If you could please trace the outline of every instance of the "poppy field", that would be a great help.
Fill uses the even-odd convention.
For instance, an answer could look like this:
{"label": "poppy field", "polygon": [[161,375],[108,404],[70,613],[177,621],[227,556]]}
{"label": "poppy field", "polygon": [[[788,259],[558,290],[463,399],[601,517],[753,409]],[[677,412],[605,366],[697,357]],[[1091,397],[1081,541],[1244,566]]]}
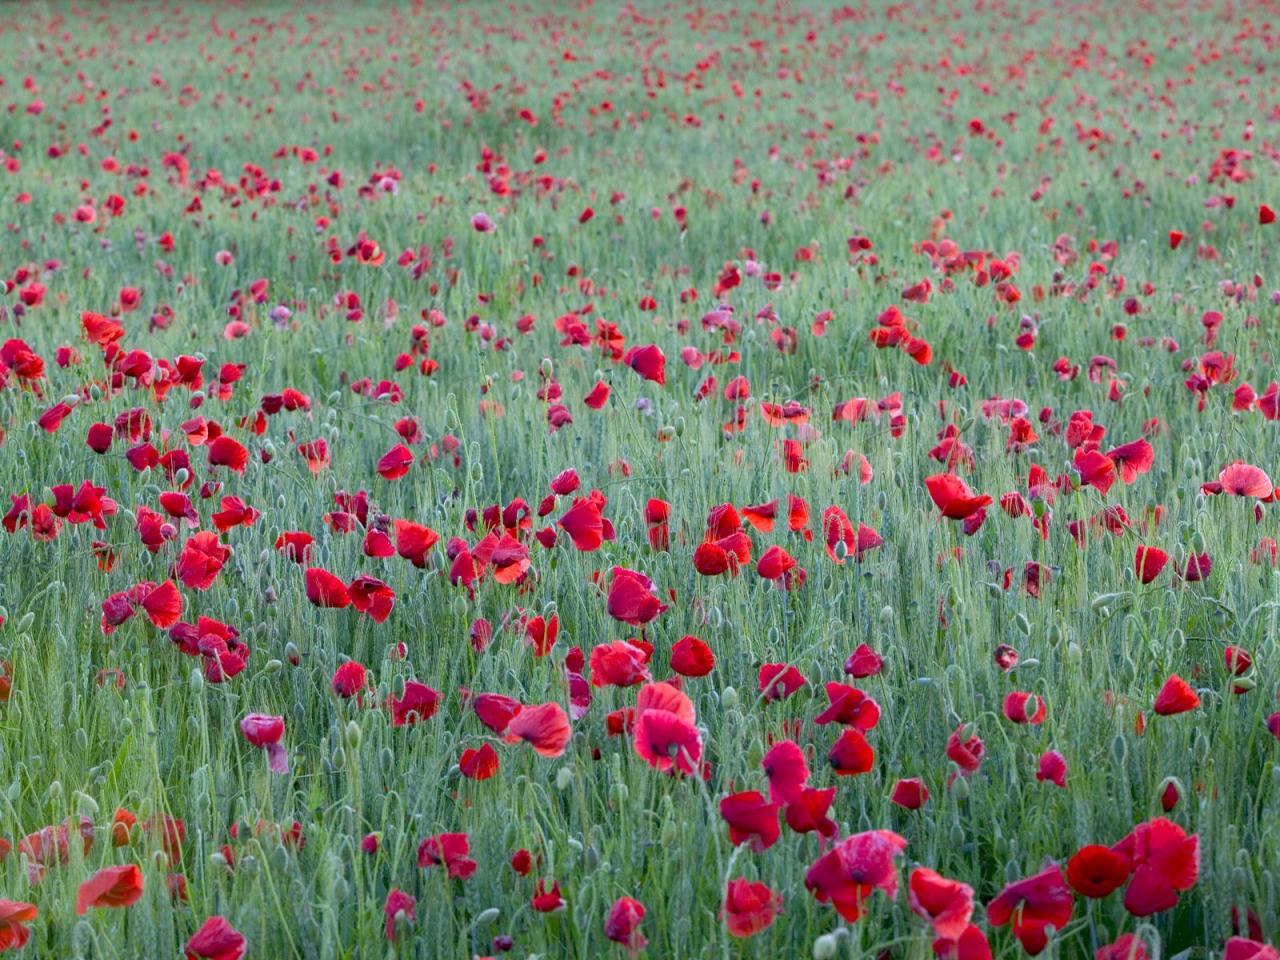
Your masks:
{"label": "poppy field", "polygon": [[0,949],[34,957],[339,958],[1056,958],[1280,960],[1280,546],[1280,223],[1280,10],[1275,3],[818,2],[58,3],[0,5]]}

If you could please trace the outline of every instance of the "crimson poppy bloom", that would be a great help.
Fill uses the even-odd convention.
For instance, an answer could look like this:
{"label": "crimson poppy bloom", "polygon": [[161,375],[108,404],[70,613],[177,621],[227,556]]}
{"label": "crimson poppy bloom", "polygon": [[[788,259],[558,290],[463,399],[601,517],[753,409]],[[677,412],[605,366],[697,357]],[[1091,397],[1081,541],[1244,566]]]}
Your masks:
{"label": "crimson poppy bloom", "polygon": [[752,882],[743,877],[731,879],[727,885],[723,903],[719,915],[731,935],[738,938],[748,938],[769,927],[781,910],[783,897],[761,882]]}
{"label": "crimson poppy bloom", "polygon": [[1075,891],[1086,897],[1097,899],[1104,898],[1124,884],[1130,877],[1130,863],[1126,857],[1105,846],[1093,844],[1082,848],[1068,860],[1066,875],[1068,882]]}
{"label": "crimson poppy bloom", "polygon": [[805,876],[805,885],[819,903],[831,902],[843,919],[849,922],[856,922],[863,914],[866,901],[875,889],[879,889],[892,899],[897,899],[898,877],[894,861],[901,855],[907,844],[904,838],[888,830],[874,830],[852,835],[834,846],[811,865]]}
{"label": "crimson poppy bloom", "polygon": [[1003,712],[1006,718],[1012,722],[1019,724],[1037,725],[1043,722],[1047,712],[1043,698],[1031,693],[1016,691],[1012,691],[1005,696],[1003,703]]}
{"label": "crimson poppy bloom", "polygon": [[351,605],[351,598],[346,584],[335,575],[320,567],[311,567],[306,570],[305,577],[306,594],[309,601],[318,607],[340,609]]}
{"label": "crimson poppy bloom", "polygon": [[653,592],[655,588],[652,580],[640,573],[620,566],[614,566],[612,571],[606,606],[607,612],[612,618],[634,626],[643,627],[669,608]]}
{"label": "crimson poppy bloom", "polygon": [[187,960],[242,960],[246,952],[246,940],[223,916],[215,915],[209,917],[195,934],[186,943],[184,948]]}
{"label": "crimson poppy bloom", "polygon": [[863,642],[846,660],[844,664],[844,672],[858,679],[862,679],[879,674],[883,668],[884,662],[883,658]]}
{"label": "crimson poppy bloom", "polygon": [[417,854],[417,865],[421,868],[437,865],[446,866],[448,878],[466,880],[474,874],[477,868],[477,863],[469,857],[469,836],[465,833],[444,833],[426,838],[419,844]]}
{"label": "crimson poppy bloom", "polygon": [[865,732],[871,730],[878,724],[881,713],[877,702],[861,690],[852,686],[835,682],[827,682],[826,691],[830,703],[828,707],[814,718],[814,723],[820,725],[836,723],[854,727]]}
{"label": "crimson poppy bloom", "polygon": [[856,775],[869,772],[874,767],[875,753],[861,731],[855,727],[846,727],[828,753],[828,762],[838,776]]}
{"label": "crimson poppy bloom", "polygon": [[344,699],[349,699],[358,695],[366,687],[367,677],[365,666],[356,661],[347,661],[337,668],[332,678],[331,685],[334,692]]}
{"label": "crimson poppy bloom", "polygon": [[142,897],[144,884],[143,874],[136,864],[108,867],[98,871],[78,888],[76,902],[76,914],[82,916],[92,907],[129,907]]}
{"label": "crimson poppy bloom", "polygon": [[554,881],[548,890],[545,878],[540,878],[535,887],[535,892],[531,900],[531,906],[535,911],[545,913],[556,912],[566,908],[567,904],[561,895],[559,881]]}
{"label": "crimson poppy bloom", "polygon": [[646,911],[642,903],[634,898],[624,896],[615,901],[607,916],[604,928],[606,939],[624,945],[632,952],[640,951],[648,941],[639,931],[639,926],[645,915]]}
{"label": "crimson poppy bloom", "polygon": [[890,799],[895,805],[912,810],[918,809],[929,800],[929,792],[926,785],[919,778],[905,778],[895,782]]}
{"label": "crimson poppy bloom", "polygon": [[663,772],[679,771],[685,773],[694,773],[703,753],[701,735],[694,724],[695,716],[692,701],[680,690],[668,683],[650,683],[643,686],[637,698],[633,736],[633,747],[638,755],[653,767]]}
{"label": "crimson poppy bloom", "polygon": [[414,462],[414,454],[405,444],[397,444],[385,453],[378,461],[376,468],[378,473],[386,480],[390,481],[399,479],[407,475]]}
{"label": "crimson poppy bloom", "polygon": [[1059,787],[1064,787],[1068,770],[1065,758],[1057,750],[1049,750],[1039,756],[1036,777],[1038,781],[1052,783]]}
{"label": "crimson poppy bloom", "polygon": [[1236,461],[1224,468],[1219,474],[1218,481],[1222,492],[1232,495],[1265,500],[1272,496],[1274,489],[1271,479],[1265,471],[1256,466]]}
{"label": "crimson poppy bloom", "polygon": [[761,764],[769,783],[771,801],[784,805],[794,802],[805,788],[809,775],[809,768],[803,752],[795,742],[787,740],[777,742],[765,755]]}
{"label": "crimson poppy bloom", "polygon": [[1013,933],[1027,953],[1037,956],[1048,944],[1048,926],[1060,931],[1070,920],[1074,911],[1074,900],[1060,866],[1053,864],[1040,873],[1028,878],[1011,883],[987,906],[987,918],[990,925],[998,927],[1012,924]]}
{"label": "crimson poppy bloom", "polygon": [[622,688],[633,686],[652,679],[647,668],[647,656],[644,650],[626,641],[614,641],[608,644],[600,644],[593,648],[590,659],[591,673],[591,685],[596,687],[611,686]]}
{"label": "crimson poppy bloom", "polygon": [[437,713],[440,697],[439,692],[428,685],[416,680],[405,680],[403,693],[399,698],[389,697],[389,703],[392,713],[393,726],[403,726],[429,719]]}
{"label": "crimson poppy bloom", "polygon": [[715,665],[715,657],[709,646],[705,642],[694,636],[685,636],[674,644],[671,649],[670,666],[675,673],[687,677],[698,677],[705,676],[713,670]]}

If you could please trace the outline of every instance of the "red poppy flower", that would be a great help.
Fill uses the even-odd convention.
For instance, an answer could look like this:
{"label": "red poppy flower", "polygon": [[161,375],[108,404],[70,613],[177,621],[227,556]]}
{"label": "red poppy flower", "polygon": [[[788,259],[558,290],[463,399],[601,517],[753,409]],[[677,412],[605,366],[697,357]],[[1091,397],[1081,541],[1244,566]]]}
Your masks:
{"label": "red poppy flower", "polygon": [[622,358],[622,362],[636,372],[644,379],[662,385],[666,385],[665,370],[666,359],[661,349],[653,344],[643,346],[633,347],[626,351]]}
{"label": "red poppy flower", "polygon": [[652,679],[647,667],[647,652],[632,644],[624,641],[614,641],[608,644],[600,644],[593,648],[590,659],[592,687],[610,686],[624,688],[636,685]]}
{"label": "red poppy flower", "polygon": [[1224,468],[1217,479],[1223,493],[1244,497],[1249,497],[1265,500],[1272,496],[1274,489],[1271,479],[1265,471],[1258,467],[1240,462],[1235,462]]}
{"label": "red poppy flower", "polygon": [[1136,550],[1134,564],[1134,571],[1142,584],[1149,584],[1157,578],[1167,564],[1169,557],[1165,551],[1157,547],[1139,546]]}
{"label": "red poppy flower", "polygon": [[403,477],[407,475],[414,462],[413,452],[403,444],[397,444],[383,455],[379,460],[376,467],[377,471],[385,480],[392,481]]}
{"label": "red poppy flower", "polygon": [[1039,756],[1036,777],[1038,781],[1052,783],[1059,787],[1064,787],[1068,770],[1065,758],[1057,750],[1049,750]]}
{"label": "red poppy flower", "polygon": [[894,860],[901,855],[907,844],[904,838],[888,830],[874,830],[850,836],[819,857],[806,872],[805,885],[819,903],[831,902],[843,919],[849,922],[856,922],[864,911],[864,905],[874,890],[879,889],[892,899],[896,899],[898,878]]}
{"label": "red poppy flower", "polygon": [[781,911],[782,897],[764,883],[748,881],[744,876],[729,881],[720,913],[728,931],[733,937],[748,938],[769,927]]}
{"label": "red poppy flower", "polygon": [[476,862],[468,856],[469,850],[469,836],[465,833],[444,833],[426,838],[419,845],[417,853],[417,866],[423,868],[438,865],[446,866],[448,878],[466,880],[474,874],[477,868]]}
{"label": "red poppy flower", "polygon": [[345,699],[349,699],[356,696],[365,688],[367,681],[367,673],[365,667],[358,662],[352,660],[341,664],[336,670],[331,681],[332,688],[337,695]]}
{"label": "red poppy flower", "polygon": [[243,935],[236,931],[226,919],[217,915],[208,918],[197,932],[187,942],[184,948],[187,960],[242,960],[246,951],[246,941]]}
{"label": "red poppy flower", "polygon": [[426,684],[416,680],[405,680],[402,697],[390,698],[393,726],[403,726],[429,719],[438,711],[440,697],[439,692]]}
{"label": "red poppy flower", "polygon": [[0,899],[0,952],[23,947],[30,938],[30,930],[24,925],[38,918],[39,910],[34,904],[4,899]]}
{"label": "red poppy flower", "polygon": [[285,730],[284,717],[253,713],[244,717],[240,723],[240,728],[247,741],[255,747],[264,748],[268,755],[270,771],[279,774],[289,773],[288,755],[280,743]]}
{"label": "red poppy flower", "polygon": [[336,576],[322,568],[312,567],[306,570],[305,577],[306,593],[309,601],[318,607],[341,609],[351,605],[351,598],[345,583]]}
{"label": "red poppy flower", "polygon": [[1200,706],[1200,699],[1192,687],[1184,680],[1176,674],[1168,678],[1157,695],[1154,705],[1154,710],[1158,715],[1167,716],[1176,715],[1196,709]]}
{"label": "red poppy flower", "polygon": [[1003,713],[1008,720],[1015,723],[1037,725],[1043,722],[1046,716],[1046,706],[1043,698],[1031,693],[1016,691],[1012,691],[1005,696],[1003,703]]}
{"label": "red poppy flower", "polygon": [[761,764],[769,783],[770,801],[783,805],[792,803],[799,797],[807,782],[809,775],[809,768],[802,749],[794,742],[789,740],[782,740],[777,743],[765,754]]}
{"label": "red poppy flower", "polygon": [[1130,877],[1130,865],[1127,858],[1102,845],[1093,844],[1083,847],[1068,860],[1066,876],[1071,887],[1083,896],[1096,899],[1104,898],[1124,884]]}
{"label": "red poppy flower", "polygon": [[653,594],[655,588],[652,580],[640,573],[626,568],[615,566],[612,571],[606,606],[607,612],[612,618],[641,628],[669,608]]}
{"label": "red poppy flower", "polygon": [[386,939],[390,942],[394,942],[396,938],[396,930],[397,922],[414,923],[416,919],[415,915],[416,899],[408,894],[398,889],[392,889],[389,893],[384,907]]}
{"label": "red poppy flower", "polygon": [[828,753],[828,762],[838,776],[863,774],[870,771],[874,766],[875,754],[873,749],[867,741],[861,730],[853,727],[846,727]]}
{"label": "red poppy flower", "polygon": [[912,810],[918,809],[929,800],[929,791],[923,782],[917,778],[907,778],[896,781],[890,799],[895,805]]}
{"label": "red poppy flower", "polygon": [[919,867],[911,872],[908,883],[909,904],[912,910],[931,924],[937,937],[944,939],[958,939],[968,926],[974,907],[974,891],[969,885],[946,878],[932,869]]}
{"label": "red poppy flower", "polygon": [[780,663],[766,663],[761,665],[758,672],[758,686],[763,701],[767,703],[786,699],[793,695],[807,683],[806,678],[794,666]]}
{"label": "red poppy flower", "polygon": [[1059,864],[1054,864],[1037,875],[1008,884],[1000,894],[988,904],[987,921],[997,927],[1011,924],[1015,936],[1027,952],[1033,956],[1042,952],[1048,943],[1047,928],[1051,926],[1056,930],[1062,930],[1071,919],[1074,909],[1074,900]]}
{"label": "red poppy flower", "polygon": [[90,907],[129,907],[142,897],[144,884],[142,872],[135,864],[102,868],[79,887],[76,900],[76,915],[84,915]]}
{"label": "red poppy flower", "polygon": [[463,776],[473,780],[482,781],[490,778],[497,774],[499,767],[499,756],[491,744],[486,743],[479,748],[469,748],[463,751],[459,761],[459,769]]}
{"label": "red poppy flower", "polygon": [[713,670],[715,665],[715,657],[709,646],[703,641],[693,636],[686,636],[672,646],[670,661],[671,669],[677,674],[687,677],[698,677],[705,676]]}
{"label": "red poppy flower", "polygon": [[383,623],[389,616],[395,604],[395,592],[381,580],[367,575],[359,575],[347,587],[351,605],[359,612],[367,615],[376,623]]}
{"label": "red poppy flower", "polygon": [[496,734],[501,735],[505,733],[512,718],[522,711],[523,707],[516,699],[499,694],[483,693],[474,696],[471,700],[471,706],[482,723]]}
{"label": "red poppy flower", "polygon": [[961,478],[951,472],[925,477],[925,484],[931,498],[944,518],[964,520],[992,502],[991,496],[975,494]]}
{"label": "red poppy flower", "polygon": [[201,531],[192,535],[184,545],[175,566],[174,573],[187,589],[200,590],[208,590],[232,553],[231,549],[220,542],[217,534],[210,531]]}
{"label": "red poppy flower", "polygon": [[552,759],[563,754],[571,738],[572,733],[568,717],[558,703],[551,702],[533,706],[525,706],[510,719],[505,729],[505,742],[512,743],[523,741],[529,743],[538,754]]}
{"label": "red poppy flower", "polygon": [[845,673],[850,675],[857,679],[862,679],[876,675],[883,669],[884,659],[863,642],[846,660],[844,666]]}
{"label": "red poppy flower", "polygon": [[836,723],[854,727],[865,732],[871,730],[878,724],[881,713],[877,702],[858,688],[836,682],[827,682],[826,691],[830,703],[829,707],[814,718],[814,723],[820,725]]}
{"label": "red poppy flower", "polygon": [[1124,899],[1125,909],[1134,916],[1143,917],[1175,907],[1179,893],[1191,889],[1198,879],[1200,854],[1197,835],[1188,836],[1180,826],[1165,818],[1157,818],[1149,822],[1140,824],[1126,837],[1111,849],[1126,859],[1132,872]]}
{"label": "red poppy flower", "polygon": [[646,913],[645,907],[640,901],[624,896],[615,901],[607,916],[604,927],[606,939],[626,946],[629,951],[635,952],[643,948],[647,942],[646,938],[640,933],[638,928]]}
{"label": "red poppy flower", "polygon": [[1124,484],[1132,484],[1138,476],[1149,472],[1154,462],[1154,452],[1149,442],[1143,437],[1109,450],[1106,455],[1119,470],[1121,479]]}
{"label": "red poppy flower", "polygon": [[694,773],[702,755],[701,735],[694,724],[695,716],[692,701],[680,690],[668,683],[650,683],[642,687],[637,699],[633,737],[633,746],[637,754],[652,766],[663,772],[679,771],[685,773]]}
{"label": "red poppy flower", "polygon": [[237,473],[244,473],[248,460],[248,451],[242,444],[226,434],[222,434],[208,444],[207,449],[208,463],[210,467],[225,466]]}

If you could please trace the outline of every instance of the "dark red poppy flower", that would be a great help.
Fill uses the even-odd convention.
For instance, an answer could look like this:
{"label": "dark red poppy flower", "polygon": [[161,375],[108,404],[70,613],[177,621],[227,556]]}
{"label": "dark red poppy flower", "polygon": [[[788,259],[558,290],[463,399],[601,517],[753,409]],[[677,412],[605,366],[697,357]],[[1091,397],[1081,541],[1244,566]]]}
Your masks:
{"label": "dark red poppy flower", "polygon": [[482,781],[490,778],[497,774],[499,767],[499,758],[497,752],[491,744],[487,743],[478,748],[469,748],[464,750],[459,760],[459,769],[463,776],[473,780]]}
{"label": "dark red poppy flower", "polygon": [[650,344],[643,346],[633,347],[626,351],[622,358],[622,362],[636,372],[644,379],[662,385],[666,382],[665,372],[666,358],[662,351],[657,345]]}
{"label": "dark red poppy flower", "polygon": [[399,479],[407,475],[414,462],[414,454],[405,444],[397,444],[385,453],[378,461],[376,468],[378,473],[386,480],[390,481]]}
{"label": "dark red poppy flower", "polygon": [[1133,570],[1142,584],[1149,584],[1157,578],[1168,562],[1168,554],[1160,548],[1147,546],[1139,546],[1136,550]]}
{"label": "dark red poppy flower", "polygon": [[469,857],[469,836],[465,833],[444,833],[425,838],[419,845],[417,853],[417,865],[421,868],[440,865],[446,866],[448,878],[466,880],[474,874],[477,868],[477,863]]}
{"label": "dark red poppy flower", "polygon": [[332,688],[337,695],[345,699],[349,699],[356,696],[365,688],[367,681],[367,672],[364,666],[355,660],[342,663],[336,670],[331,681]]}
{"label": "dark red poppy flower", "polygon": [[345,608],[351,604],[351,598],[345,583],[336,576],[322,568],[312,567],[306,570],[305,578],[306,592],[309,601],[316,606],[324,608]]}
{"label": "dark red poppy flower", "polygon": [[669,606],[662,603],[654,593],[654,582],[644,575],[628,568],[616,566],[612,568],[606,608],[610,617],[633,626],[642,627],[667,610]]}
{"label": "dark red poppy flower", "polygon": [[854,727],[865,732],[871,730],[878,724],[880,717],[880,708],[876,701],[861,690],[852,686],[835,682],[827,682],[826,692],[830,702],[828,708],[814,718],[814,723],[820,725],[838,723]]}
{"label": "dark red poppy flower", "polygon": [[929,791],[923,782],[917,778],[906,778],[896,781],[892,791],[890,799],[895,805],[912,810],[918,809],[929,800]]}
{"label": "dark red poppy flower", "polygon": [[389,697],[393,726],[403,726],[429,719],[435,715],[439,707],[440,696],[438,692],[428,685],[416,680],[406,680],[401,697]]}
{"label": "dark red poppy flower", "polygon": [[12,949],[20,949],[29,941],[31,933],[26,924],[36,919],[40,913],[34,904],[4,899],[0,899],[0,952]]}
{"label": "dark red poppy flower", "polygon": [[1041,754],[1038,760],[1036,776],[1038,781],[1052,783],[1059,787],[1065,787],[1068,769],[1066,761],[1062,754],[1055,750],[1050,750]]}
{"label": "dark red poppy flower", "polygon": [[1044,721],[1047,711],[1043,698],[1031,693],[1016,691],[1012,691],[1005,696],[1003,703],[1003,713],[1008,720],[1015,723],[1037,725]]}
{"label": "dark red poppy flower", "polygon": [[1128,859],[1105,846],[1094,844],[1083,847],[1068,860],[1066,876],[1072,888],[1083,896],[1100,900],[1118,889],[1130,878],[1130,865]]}
{"label": "dark red poppy flower", "polygon": [[403,891],[393,888],[388,894],[384,907],[386,939],[390,942],[396,941],[397,924],[411,924],[415,922],[415,913],[416,899]]}
{"label": "dark red poppy flower", "polygon": [[801,689],[807,682],[803,674],[793,666],[782,663],[766,663],[761,665],[758,672],[758,686],[763,701],[767,703],[787,699]]}
{"label": "dark red poppy flower", "polygon": [[883,668],[884,662],[883,658],[863,642],[846,660],[844,666],[844,672],[859,680],[879,674]]}
{"label": "dark red poppy flower", "polygon": [[1074,900],[1059,864],[1054,864],[1034,876],[1008,884],[1000,894],[988,904],[987,919],[992,926],[1012,925],[1014,934],[1028,954],[1037,955],[1048,945],[1048,927],[1061,931],[1071,919],[1074,909]]}
{"label": "dark red poppy flower", "polygon": [[671,647],[670,668],[677,674],[687,677],[699,677],[708,675],[715,667],[715,657],[709,646],[705,642],[694,636],[685,636]]}
{"label": "dark red poppy flower", "polygon": [[641,902],[633,898],[624,896],[617,899],[607,915],[604,928],[606,939],[626,946],[629,951],[636,952],[643,948],[648,940],[639,932],[639,927],[646,913],[645,908]]}

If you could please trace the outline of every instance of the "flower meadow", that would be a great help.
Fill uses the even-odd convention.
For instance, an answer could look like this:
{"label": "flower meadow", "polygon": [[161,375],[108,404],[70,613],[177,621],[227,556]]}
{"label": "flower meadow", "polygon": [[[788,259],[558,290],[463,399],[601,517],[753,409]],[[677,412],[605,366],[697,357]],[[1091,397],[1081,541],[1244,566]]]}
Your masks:
{"label": "flower meadow", "polygon": [[1274,3],[804,2],[354,3],[58,3],[0,6],[0,950],[33,957],[340,958],[1059,958],[1280,960],[1279,496],[1272,482],[1280,452],[1280,10]]}

